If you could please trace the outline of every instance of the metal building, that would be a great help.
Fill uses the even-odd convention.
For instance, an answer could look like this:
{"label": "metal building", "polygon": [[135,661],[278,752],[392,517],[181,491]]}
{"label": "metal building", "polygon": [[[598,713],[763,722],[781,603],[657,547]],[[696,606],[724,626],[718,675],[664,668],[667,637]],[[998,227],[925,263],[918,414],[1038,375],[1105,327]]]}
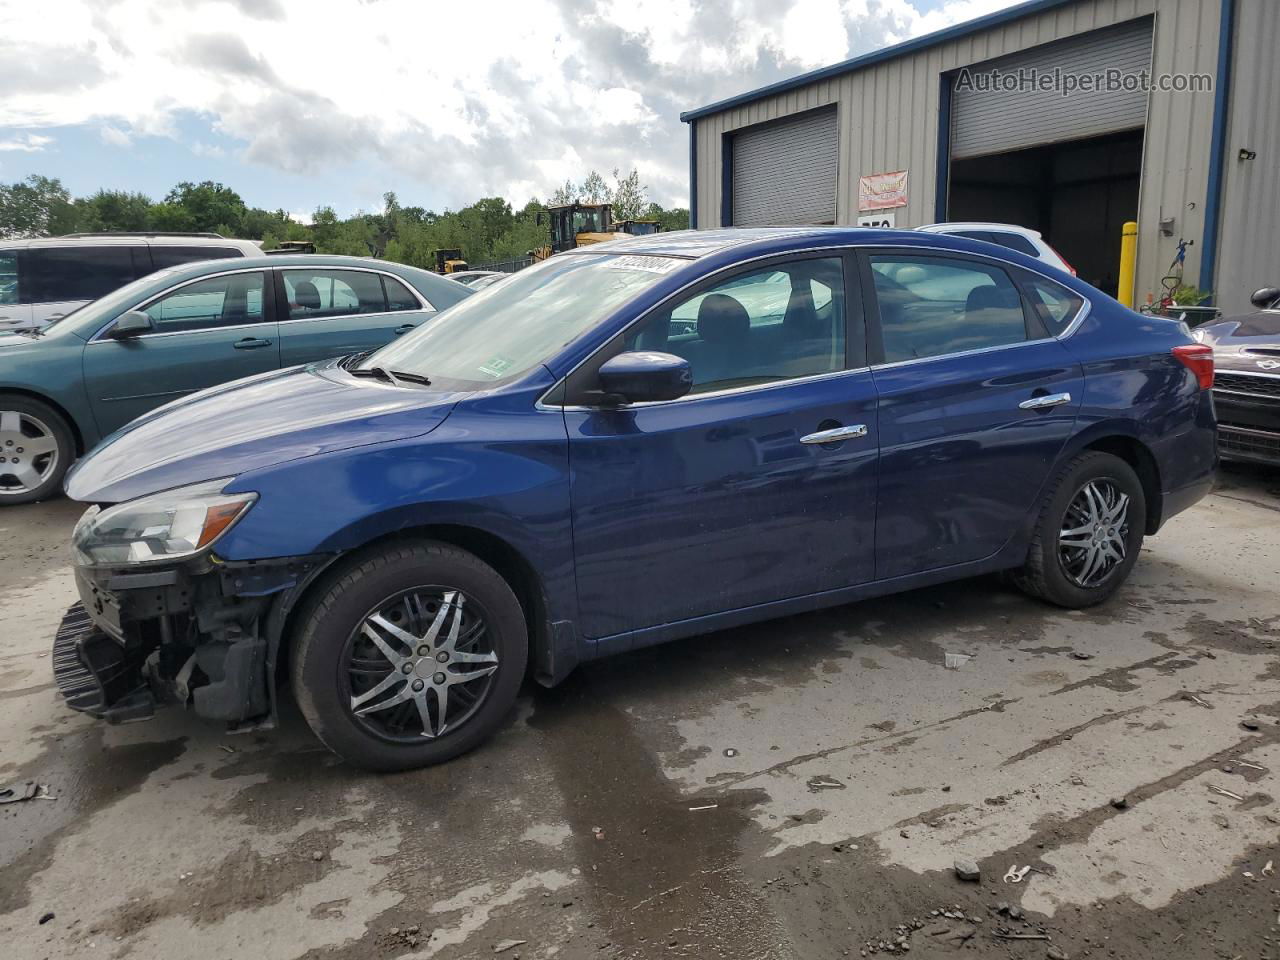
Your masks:
{"label": "metal building", "polygon": [[[1211,290],[1226,313],[1246,311],[1251,290],[1280,282],[1280,0],[1031,0],[1010,9],[685,113],[689,126],[692,225],[887,222],[902,229],[950,219],[1011,222],[1038,229],[1092,284],[1116,292],[1121,224],[1139,222],[1136,301],[1159,295],[1182,240],[1187,241],[1183,282]],[[1063,94],[1063,74],[1103,77],[1092,90]]]}

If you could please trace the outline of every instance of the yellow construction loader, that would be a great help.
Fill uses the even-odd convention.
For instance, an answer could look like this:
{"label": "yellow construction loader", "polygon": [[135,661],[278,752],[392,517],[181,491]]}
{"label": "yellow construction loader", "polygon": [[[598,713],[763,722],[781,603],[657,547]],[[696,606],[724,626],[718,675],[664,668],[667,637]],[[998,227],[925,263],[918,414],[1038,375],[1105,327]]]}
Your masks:
{"label": "yellow construction loader", "polygon": [[[533,262],[542,261],[554,254],[584,246],[622,238],[629,234],[618,230],[613,221],[611,204],[606,203],[592,204],[574,203],[549,207],[545,215],[549,223],[549,243],[530,252]],[[540,226],[543,222],[543,214],[539,214],[537,221]]]}
{"label": "yellow construction loader", "polygon": [[450,274],[465,271],[469,269],[467,261],[463,259],[461,250],[453,248],[437,249],[435,253],[437,272],[441,274]]}

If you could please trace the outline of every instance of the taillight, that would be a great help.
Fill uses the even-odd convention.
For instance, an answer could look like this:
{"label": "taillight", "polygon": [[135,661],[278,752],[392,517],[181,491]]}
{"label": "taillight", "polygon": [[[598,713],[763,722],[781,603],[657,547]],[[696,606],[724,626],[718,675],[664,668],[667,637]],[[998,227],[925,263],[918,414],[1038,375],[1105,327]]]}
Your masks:
{"label": "taillight", "polygon": [[1195,375],[1201,389],[1211,389],[1214,382],[1214,359],[1212,347],[1198,343],[1175,346],[1172,351],[1173,355]]}
{"label": "taillight", "polygon": [[1076,269],[1067,261],[1065,259],[1059,251],[1046,242],[1046,246],[1055,253],[1062,262],[1069,273],[1074,277],[1078,276]]}

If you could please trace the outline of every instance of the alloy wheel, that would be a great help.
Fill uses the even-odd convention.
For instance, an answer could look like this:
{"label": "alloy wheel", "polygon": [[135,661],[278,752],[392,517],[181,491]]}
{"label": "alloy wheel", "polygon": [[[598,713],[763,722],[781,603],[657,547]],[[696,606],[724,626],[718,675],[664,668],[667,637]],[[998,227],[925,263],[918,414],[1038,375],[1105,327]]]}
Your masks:
{"label": "alloy wheel", "polygon": [[1130,498],[1113,480],[1098,477],[1085,483],[1071,500],[1064,517],[1058,540],[1059,560],[1068,579],[1078,587],[1093,588],[1102,584],[1123,564],[1126,554],[1129,529],[1127,512]]}
{"label": "alloy wheel", "polygon": [[460,727],[475,713],[488,695],[499,661],[481,607],[458,589],[426,587],[405,591],[385,601],[365,616],[348,641],[342,662],[351,714],[362,726],[383,739],[405,743],[439,737]]}
{"label": "alloy wheel", "polygon": [[31,414],[13,410],[0,410],[0,497],[29,493],[44,484],[57,468],[59,456],[56,437],[48,424]]}

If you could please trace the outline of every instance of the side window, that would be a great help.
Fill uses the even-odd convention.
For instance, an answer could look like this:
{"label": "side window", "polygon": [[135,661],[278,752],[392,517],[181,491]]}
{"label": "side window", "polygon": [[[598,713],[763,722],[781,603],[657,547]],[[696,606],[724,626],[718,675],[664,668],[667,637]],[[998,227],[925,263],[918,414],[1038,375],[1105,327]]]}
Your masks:
{"label": "side window", "polygon": [[838,258],[801,260],[740,275],[701,292],[650,318],[626,337],[625,350],[657,350],[679,355],[690,362],[695,393],[821,374],[846,368],[846,327],[842,260]]}
{"label": "side window", "polygon": [[181,332],[264,322],[263,302],[264,276],[260,271],[214,277],[188,284],[151,303],[145,310],[161,333]]}
{"label": "side window", "polygon": [[14,305],[19,303],[19,256],[17,251],[0,251],[0,305]]}
{"label": "side window", "polygon": [[1085,303],[1082,297],[1065,287],[1043,278],[1023,274],[1027,278],[1025,282],[1032,310],[1051,334],[1057,336],[1064,332]]}
{"label": "side window", "polygon": [[136,279],[132,247],[112,245],[57,248],[49,247],[34,247],[28,250],[26,270],[28,289],[23,292],[30,303],[46,303],[96,299]]}
{"label": "side window", "polygon": [[385,312],[386,308],[382,285],[378,274],[359,271],[312,268],[287,270],[282,273],[286,294],[289,320],[318,319],[352,315]]}
{"label": "side window", "polygon": [[434,309],[429,303],[425,308],[421,306],[417,298],[399,281],[387,276],[383,276],[382,280],[386,296],[387,310],[392,312],[409,310]]}
{"label": "side window", "polygon": [[869,257],[878,306],[886,362],[909,360],[1020,342],[1027,339],[1026,321],[1019,292],[1005,270],[975,262],[941,257],[878,254]]}
{"label": "side window", "polygon": [[1039,252],[1031,241],[1021,234],[998,231],[991,231],[988,235],[991,241],[1012,250],[1032,257],[1039,258]]}
{"label": "side window", "polygon": [[231,258],[241,256],[241,250],[231,247],[205,246],[177,246],[152,244],[150,249],[154,270],[160,270],[181,264],[203,260]]}

